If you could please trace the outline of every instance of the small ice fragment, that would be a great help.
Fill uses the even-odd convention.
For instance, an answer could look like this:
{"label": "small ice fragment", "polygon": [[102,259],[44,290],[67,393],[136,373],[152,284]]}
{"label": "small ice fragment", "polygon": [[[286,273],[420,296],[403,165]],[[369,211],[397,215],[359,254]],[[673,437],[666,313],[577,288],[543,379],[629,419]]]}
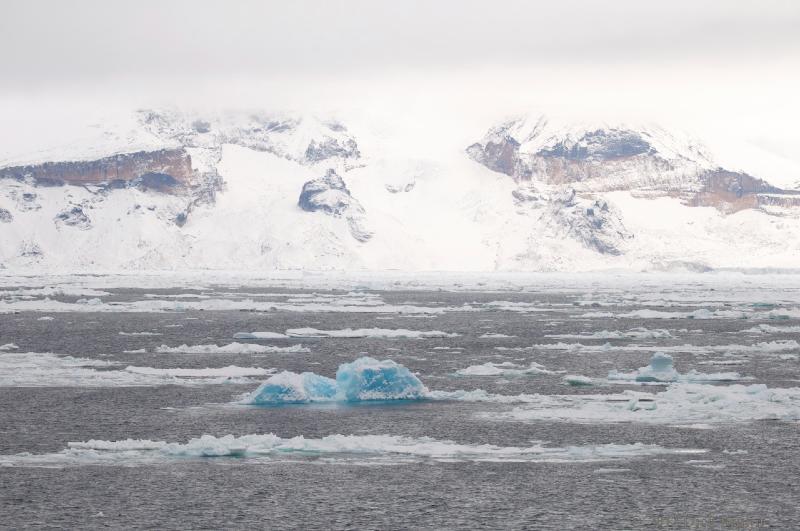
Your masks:
{"label": "small ice fragment", "polygon": [[562,379],[565,384],[578,387],[581,386],[591,386],[596,383],[590,378],[582,375],[565,375]]}

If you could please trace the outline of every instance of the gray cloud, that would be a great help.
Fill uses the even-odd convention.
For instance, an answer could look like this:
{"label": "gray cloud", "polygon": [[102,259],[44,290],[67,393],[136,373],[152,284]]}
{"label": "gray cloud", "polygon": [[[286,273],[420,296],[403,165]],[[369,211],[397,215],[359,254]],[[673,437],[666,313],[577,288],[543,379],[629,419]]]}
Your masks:
{"label": "gray cloud", "polygon": [[611,2],[562,1],[557,2],[444,0],[236,1],[205,1],[195,0],[110,2],[101,0],[55,1],[4,1],[0,7],[0,66],[4,88],[24,89],[123,80],[210,80],[233,76],[268,79],[363,76],[397,68],[418,72],[497,66],[516,68],[598,66],[723,63],[740,66],[778,57],[800,58],[800,3],[793,1],[664,1],[618,0]]}

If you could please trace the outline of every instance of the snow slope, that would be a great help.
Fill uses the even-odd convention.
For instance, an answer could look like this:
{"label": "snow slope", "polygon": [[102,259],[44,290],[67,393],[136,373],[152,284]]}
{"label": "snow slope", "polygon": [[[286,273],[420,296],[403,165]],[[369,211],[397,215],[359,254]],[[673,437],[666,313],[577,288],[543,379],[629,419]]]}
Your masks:
{"label": "snow slope", "polygon": [[[493,127],[478,146],[516,134],[517,162],[541,172],[499,171],[474,149],[421,131],[417,139],[357,116],[351,121],[291,114],[241,113],[193,114],[175,111],[138,111],[128,116],[68,128],[61,137],[45,136],[41,149],[33,149],[33,142],[5,144],[0,155],[1,168],[55,161],[89,161],[119,153],[169,148],[185,149],[196,175],[211,176],[201,188],[184,187],[168,192],[131,186],[81,185],[45,186],[30,179],[0,178],[0,267],[10,269],[72,270],[215,269],[300,269],[503,270],[576,271],[608,268],[701,270],[723,267],[796,267],[800,262],[800,208],[787,205],[794,197],[778,194],[781,205],[763,204],[723,209],[707,193],[704,203],[687,199],[707,185],[706,173],[719,168],[699,141],[651,125],[557,124],[534,116]],[[572,153],[588,153],[590,178],[576,181],[546,173],[553,167],[530,164],[543,150],[571,161]],[[608,145],[609,134],[586,138],[586,132],[611,131],[615,141]],[[648,144],[640,149],[627,131],[635,131]],[[303,189],[314,192],[307,201],[300,201]]]}

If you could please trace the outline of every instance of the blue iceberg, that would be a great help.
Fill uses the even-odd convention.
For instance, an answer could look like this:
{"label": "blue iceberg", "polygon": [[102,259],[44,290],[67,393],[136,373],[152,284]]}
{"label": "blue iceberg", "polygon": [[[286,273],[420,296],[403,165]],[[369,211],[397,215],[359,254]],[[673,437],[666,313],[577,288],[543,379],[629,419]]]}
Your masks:
{"label": "blue iceberg", "polygon": [[255,391],[246,397],[245,402],[256,405],[296,404],[313,402],[330,401],[336,399],[337,385],[335,380],[310,372],[305,372],[300,374],[284,371],[272,376],[258,387]]}
{"label": "blue iceberg", "polygon": [[429,392],[422,382],[405,367],[391,360],[380,361],[369,357],[362,357],[350,363],[343,364],[338,368],[335,380],[311,372],[297,373],[285,371],[272,376],[243,399],[244,403],[256,405],[271,405],[337,401],[348,402],[383,400],[414,400],[426,398]]}
{"label": "blue iceberg", "polygon": [[391,360],[380,361],[369,357],[362,357],[350,363],[341,364],[337,371],[336,380],[338,387],[337,399],[352,402],[370,400],[389,400],[422,399],[428,394],[428,390],[420,380],[405,367]]}

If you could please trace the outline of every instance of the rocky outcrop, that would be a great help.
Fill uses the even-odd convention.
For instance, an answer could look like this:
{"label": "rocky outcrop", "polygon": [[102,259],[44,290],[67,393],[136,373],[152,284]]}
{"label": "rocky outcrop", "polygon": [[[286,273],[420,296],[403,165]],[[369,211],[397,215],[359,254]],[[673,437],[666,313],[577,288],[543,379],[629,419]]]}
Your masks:
{"label": "rocky outcrop", "polygon": [[359,202],[353,197],[340,176],[332,169],[328,169],[324,176],[305,183],[298,200],[298,206],[303,210],[309,212],[319,212],[336,217],[341,217],[347,220],[351,234],[355,239],[364,242],[372,238],[372,233],[365,226],[365,211]]}
{"label": "rocky outcrop", "polygon": [[134,187],[169,192],[181,187],[190,185],[193,177],[191,158],[184,149],[165,149],[154,151],[143,151],[114,155],[96,160],[84,161],[48,162],[36,165],[19,166],[0,169],[0,178],[4,178],[30,182],[40,186],[85,185],[100,185],[110,188]]}
{"label": "rocky outcrop", "polygon": [[2,208],[0,208],[0,223],[9,223],[13,221],[13,217],[10,211],[6,209]]}
{"label": "rocky outcrop", "polygon": [[342,139],[327,137],[320,140],[311,140],[305,152],[305,160],[310,163],[314,163],[330,159],[336,157],[347,159],[355,159],[361,157],[357,144],[352,138]]}
{"label": "rocky outcrop", "polygon": [[712,171],[706,172],[702,177],[703,188],[688,202],[694,206],[713,206],[727,213],[732,213],[740,210],[767,205],[791,208],[800,205],[800,192],[782,190],[769,184],[765,181],[740,172],[732,172],[719,168]]}
{"label": "rocky outcrop", "polygon": [[312,117],[277,117],[259,113],[229,113],[201,118],[179,112],[146,110],[139,113],[139,120],[145,129],[165,142],[176,143],[188,148],[197,148],[219,152],[225,143],[258,151],[265,152],[303,164],[313,165],[325,161],[354,161],[361,157],[356,141],[343,125],[337,122],[325,122]]}
{"label": "rocky outcrop", "polygon": [[65,210],[56,215],[54,219],[56,223],[83,230],[88,230],[92,228],[91,220],[90,220],[81,207],[76,206]]}
{"label": "rocky outcrop", "polygon": [[768,205],[790,208],[800,203],[799,192],[783,190],[744,173],[730,171],[717,167],[703,150],[692,140],[676,136],[653,126],[637,128],[619,126],[585,127],[574,125],[554,127],[543,117],[533,122],[524,119],[514,120],[490,129],[482,141],[471,145],[465,150],[471,158],[490,169],[510,176],[523,187],[530,183],[560,188],[573,187],[579,194],[590,195],[614,191],[629,191],[648,197],[667,196],[680,198],[688,206],[712,206],[725,213]]}
{"label": "rocky outcrop", "polygon": [[543,224],[555,235],[576,240],[584,246],[601,254],[616,256],[623,253],[624,242],[633,237],[623,224],[621,215],[609,202],[599,199],[587,199],[579,197],[574,189],[568,189],[549,194],[539,193],[533,186],[523,186],[513,192],[516,206],[532,208],[531,212],[538,212]]}

